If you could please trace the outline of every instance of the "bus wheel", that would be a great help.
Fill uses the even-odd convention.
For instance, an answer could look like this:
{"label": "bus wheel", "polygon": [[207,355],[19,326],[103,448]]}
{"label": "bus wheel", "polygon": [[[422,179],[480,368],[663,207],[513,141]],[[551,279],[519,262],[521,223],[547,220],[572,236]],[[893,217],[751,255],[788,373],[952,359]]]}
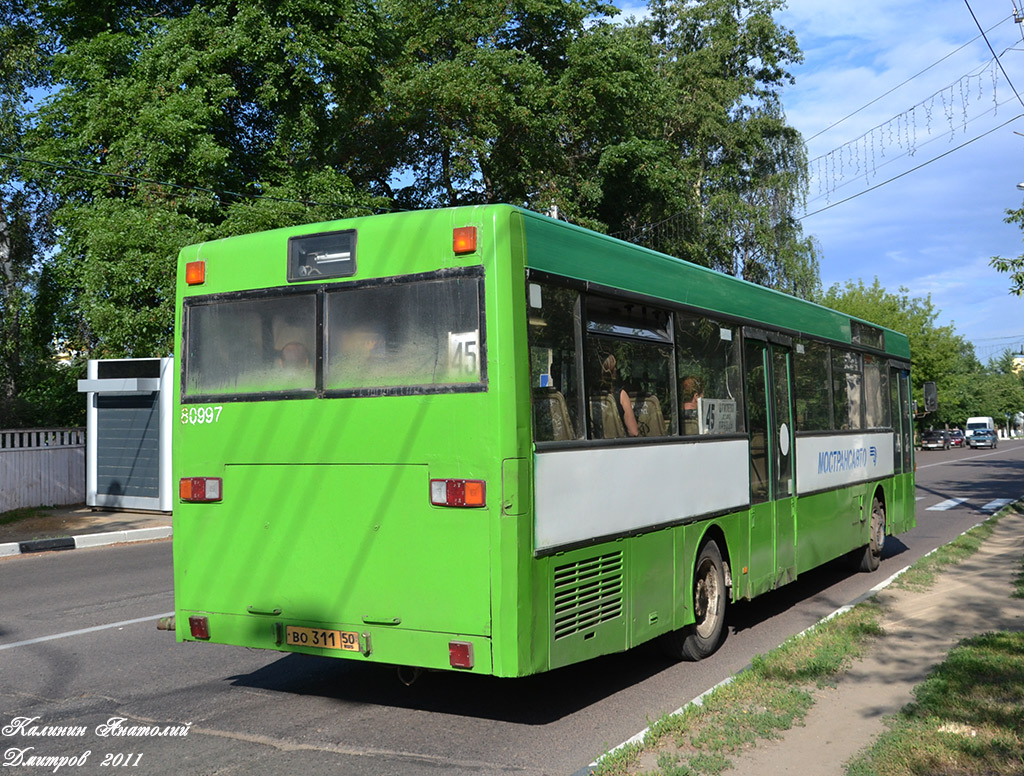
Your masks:
{"label": "bus wheel", "polygon": [[886,518],[884,505],[876,495],[873,499],[870,527],[869,543],[863,549],[859,567],[862,572],[872,572],[878,569],[885,541],[885,526]]}
{"label": "bus wheel", "polygon": [[674,659],[700,660],[711,655],[718,647],[723,634],[726,608],[726,589],[724,565],[720,551],[715,541],[708,541],[701,549],[697,559],[693,584],[693,603],[695,623],[665,636],[665,646]]}

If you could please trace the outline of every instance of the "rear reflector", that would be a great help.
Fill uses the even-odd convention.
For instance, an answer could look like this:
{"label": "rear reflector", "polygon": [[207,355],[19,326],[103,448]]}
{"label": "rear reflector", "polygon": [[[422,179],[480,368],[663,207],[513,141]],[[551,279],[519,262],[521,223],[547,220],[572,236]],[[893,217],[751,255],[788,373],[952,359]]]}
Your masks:
{"label": "rear reflector", "polygon": [[485,482],[481,480],[438,479],[430,481],[430,493],[431,503],[436,506],[461,507],[485,507]]}
{"label": "rear reflector", "polygon": [[473,668],[474,664],[473,644],[469,642],[457,641],[451,641],[449,644],[449,654],[451,667],[456,668]]}
{"label": "rear reflector", "polygon": [[222,479],[207,477],[192,477],[179,479],[179,498],[185,502],[216,502],[222,500]]}
{"label": "rear reflector", "polygon": [[205,261],[195,261],[186,263],[186,281],[187,285],[197,285],[205,283]]}
{"label": "rear reflector", "polygon": [[210,639],[209,625],[208,618],[204,616],[190,616],[189,621],[190,631],[193,638],[197,639],[206,640]]}

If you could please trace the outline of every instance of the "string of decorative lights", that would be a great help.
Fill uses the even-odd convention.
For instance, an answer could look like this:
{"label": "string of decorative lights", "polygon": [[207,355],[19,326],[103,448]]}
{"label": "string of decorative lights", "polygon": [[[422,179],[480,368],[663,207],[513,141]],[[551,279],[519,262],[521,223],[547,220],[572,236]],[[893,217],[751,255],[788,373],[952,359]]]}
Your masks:
{"label": "string of decorative lights", "polygon": [[[958,132],[966,134],[968,125],[981,116],[970,117],[970,107],[990,98],[993,106],[980,115],[998,115],[999,108],[1008,102],[999,98],[999,76],[1001,69],[996,60],[990,60],[977,71],[964,75],[906,110],[868,130],[858,137],[808,161],[810,184],[816,195],[812,201],[824,198],[829,204],[835,191],[851,180],[862,179],[869,184],[892,158],[913,157],[923,145],[938,137],[947,137],[950,143],[954,142]],[[949,127],[939,132],[941,124]],[[922,142],[921,137],[930,138]]]}

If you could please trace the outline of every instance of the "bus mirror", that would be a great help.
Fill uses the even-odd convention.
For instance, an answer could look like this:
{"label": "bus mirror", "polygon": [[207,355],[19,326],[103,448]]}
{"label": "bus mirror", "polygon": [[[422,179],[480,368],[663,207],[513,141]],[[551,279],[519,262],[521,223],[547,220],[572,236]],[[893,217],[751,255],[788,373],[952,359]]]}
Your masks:
{"label": "bus mirror", "polygon": [[937,388],[935,382],[930,381],[923,384],[924,400],[924,404],[925,412],[936,412],[938,407],[937,396]]}

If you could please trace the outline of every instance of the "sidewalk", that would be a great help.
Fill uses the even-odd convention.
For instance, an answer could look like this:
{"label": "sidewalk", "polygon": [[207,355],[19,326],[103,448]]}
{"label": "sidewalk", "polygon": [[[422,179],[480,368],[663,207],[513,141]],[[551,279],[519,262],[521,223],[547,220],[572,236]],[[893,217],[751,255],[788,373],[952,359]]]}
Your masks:
{"label": "sidewalk", "polygon": [[964,562],[943,572],[928,591],[920,592],[886,589],[877,595],[886,610],[882,622],[885,633],[868,654],[840,678],[835,688],[820,690],[803,726],[786,731],[779,740],[759,743],[756,748],[731,757],[734,766],[722,773],[732,776],[780,776],[813,772],[816,776],[844,776],[844,764],[886,729],[882,718],[897,712],[913,699],[912,691],[961,639],[997,630],[1024,631],[1024,600],[1011,598],[1024,554],[1024,516],[1013,513],[1000,520],[993,533],[976,554]]}
{"label": "sidewalk", "polygon": [[0,558],[18,554],[101,546],[109,544],[170,538],[172,531],[172,519],[170,513],[126,510],[95,509],[80,504],[42,509],[40,516],[25,519],[9,524],[0,525]]}

